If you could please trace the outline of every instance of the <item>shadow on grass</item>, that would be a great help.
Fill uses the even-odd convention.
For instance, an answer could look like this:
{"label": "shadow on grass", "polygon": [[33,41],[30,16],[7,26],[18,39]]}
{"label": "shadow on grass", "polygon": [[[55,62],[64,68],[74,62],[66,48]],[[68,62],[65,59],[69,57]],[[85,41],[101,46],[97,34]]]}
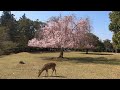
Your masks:
{"label": "shadow on grass", "polygon": [[61,62],[68,61],[72,61],[74,63],[88,63],[101,64],[105,64],[116,65],[120,65],[120,60],[118,59],[108,59],[104,57],[99,57],[95,58],[89,57],[69,57],[71,58],[66,57],[62,58],[52,57],[45,57],[41,59],[44,60],[50,60],[55,61],[53,60],[57,61],[61,61],[59,62],[63,61]]}
{"label": "shadow on grass", "polygon": [[65,76],[41,76],[44,77],[55,77],[66,78]]}
{"label": "shadow on grass", "polygon": [[56,50],[56,52],[44,51],[43,52],[41,51],[37,52],[29,52],[27,53],[34,54],[39,54],[50,53],[59,53],[61,52],[57,52]]}
{"label": "shadow on grass", "polygon": [[6,55],[1,55],[0,58],[4,58],[5,56]]}
{"label": "shadow on grass", "polygon": [[68,58],[68,60],[73,61],[76,63],[88,63],[101,64],[105,64],[116,65],[120,65],[120,60],[114,59],[108,59],[104,57],[93,58],[91,57],[85,57],[79,58],[81,57],[76,57],[74,58]]}
{"label": "shadow on grass", "polygon": [[[88,55],[113,55],[114,54],[108,53],[88,53]],[[82,54],[86,54],[87,55],[86,53],[79,53]]]}
{"label": "shadow on grass", "polygon": [[1,59],[3,57],[1,56],[0,56]]}

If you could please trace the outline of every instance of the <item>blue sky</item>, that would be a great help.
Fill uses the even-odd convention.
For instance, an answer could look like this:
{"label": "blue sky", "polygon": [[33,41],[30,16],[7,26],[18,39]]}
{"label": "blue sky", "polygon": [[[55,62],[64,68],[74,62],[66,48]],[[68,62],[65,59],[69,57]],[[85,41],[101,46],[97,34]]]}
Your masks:
{"label": "blue sky", "polygon": [[[101,40],[109,39],[112,40],[112,32],[110,32],[108,27],[110,22],[109,17],[109,15],[110,11],[12,11],[12,12],[15,16],[15,17],[17,20],[25,13],[27,17],[31,19],[32,20],[40,19],[38,20],[43,21],[47,21],[47,19],[48,19],[52,16],[57,16],[61,14],[62,14],[62,16],[66,15],[75,14],[78,18],[83,17],[89,17],[91,21],[91,24],[93,28],[92,33],[93,33],[98,36]],[[0,12],[0,16],[1,16],[2,12],[1,10]]]}

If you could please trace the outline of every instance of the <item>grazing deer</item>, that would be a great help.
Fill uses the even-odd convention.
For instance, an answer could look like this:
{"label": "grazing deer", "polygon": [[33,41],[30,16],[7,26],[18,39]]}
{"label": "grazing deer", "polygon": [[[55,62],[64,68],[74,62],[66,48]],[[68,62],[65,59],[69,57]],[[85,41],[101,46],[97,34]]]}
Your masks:
{"label": "grazing deer", "polygon": [[47,77],[48,75],[48,69],[52,69],[53,70],[51,75],[51,77],[54,71],[55,71],[55,75],[56,73],[56,68],[55,70],[56,65],[55,63],[48,63],[44,65],[41,70],[39,70],[38,74],[38,78],[45,69],[46,71],[45,77],[47,73]]}

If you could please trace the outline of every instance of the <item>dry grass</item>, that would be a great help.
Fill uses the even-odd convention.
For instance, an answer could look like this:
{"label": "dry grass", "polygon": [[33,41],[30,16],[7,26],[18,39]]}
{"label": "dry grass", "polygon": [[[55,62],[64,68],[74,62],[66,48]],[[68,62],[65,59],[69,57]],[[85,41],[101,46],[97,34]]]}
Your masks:
{"label": "dry grass", "polygon": [[[82,52],[68,52],[64,53],[64,57],[66,58],[62,59],[53,58],[51,57],[56,57],[60,54],[58,53],[30,53],[22,52],[24,53],[13,54],[5,56],[0,56],[0,78],[3,79],[120,79],[120,54],[108,53],[95,53],[85,54]],[[38,75],[38,69],[40,69],[45,63],[49,63],[47,62],[55,62],[57,65],[56,70],[57,68],[57,76],[54,75],[53,77],[44,77],[45,73],[44,71],[39,78]],[[19,61],[23,61],[27,64],[19,64]],[[51,70],[49,70],[49,75],[51,75]]]}

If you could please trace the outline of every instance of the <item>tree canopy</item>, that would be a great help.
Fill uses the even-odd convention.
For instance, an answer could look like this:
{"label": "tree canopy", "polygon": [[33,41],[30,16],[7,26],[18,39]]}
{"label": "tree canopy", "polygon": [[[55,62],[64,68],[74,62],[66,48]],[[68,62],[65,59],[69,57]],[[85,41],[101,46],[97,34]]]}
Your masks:
{"label": "tree canopy", "polygon": [[112,30],[113,34],[113,38],[112,38],[114,45],[114,49],[115,47],[117,53],[117,49],[120,49],[120,39],[119,41],[120,36],[119,38],[120,32],[119,34],[120,30],[120,11],[114,11],[110,12],[109,16],[111,23],[110,21],[109,28],[111,32]]}
{"label": "tree canopy", "polygon": [[[75,16],[70,15],[72,16],[56,17],[51,19],[46,23],[48,24],[44,26],[46,27],[43,27],[40,35],[44,36],[43,37],[42,39],[36,38],[31,39],[33,40],[29,40],[28,45],[28,46],[37,47],[57,48],[61,48],[61,50],[62,51],[63,51],[62,49],[65,48],[80,48],[81,44],[82,46],[85,39],[83,38],[86,38],[86,34],[90,32],[90,24],[88,18],[83,19],[82,17],[80,20],[76,20],[75,17]],[[63,55],[60,55],[60,57],[63,57]],[[86,43],[89,44],[91,43]]]}

